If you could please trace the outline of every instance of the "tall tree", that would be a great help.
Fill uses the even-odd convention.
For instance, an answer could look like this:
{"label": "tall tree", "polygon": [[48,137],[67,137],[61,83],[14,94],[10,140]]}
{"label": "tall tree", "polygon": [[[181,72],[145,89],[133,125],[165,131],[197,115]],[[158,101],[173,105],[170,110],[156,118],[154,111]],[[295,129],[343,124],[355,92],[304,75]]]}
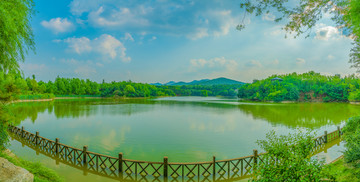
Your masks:
{"label": "tall tree", "polygon": [[16,80],[12,79],[11,73],[15,72],[19,72],[19,61],[24,61],[25,57],[29,50],[35,51],[34,38],[30,23],[34,10],[33,11],[34,4],[33,0],[1,0],[0,5],[0,101],[2,105],[0,105],[0,151],[4,148],[8,140],[6,129],[7,123],[11,118],[7,109],[5,103],[13,98],[12,95],[18,91],[16,84]]}
{"label": "tall tree", "polygon": [[[326,13],[332,15],[332,20],[337,24],[337,28],[346,30],[342,32],[348,32],[347,36],[351,37],[354,41],[353,43],[354,47],[351,50],[349,62],[360,72],[360,0],[302,0],[289,2],[289,0],[246,0],[240,4],[240,7],[245,9],[245,17],[247,13],[256,15],[257,16],[272,12],[277,16],[274,21],[279,22],[283,20],[287,22],[283,28],[287,33],[294,34],[294,38],[302,34],[306,34],[306,37],[310,36],[311,30],[322,17]],[[243,23],[237,26],[238,31],[245,28],[245,24]]]}
{"label": "tall tree", "polygon": [[19,66],[18,61],[24,61],[25,57],[29,50],[35,51],[35,46],[33,33],[31,28],[30,21],[34,12],[34,4],[33,0],[1,0],[0,7],[0,71],[6,73],[10,70],[18,70]]}

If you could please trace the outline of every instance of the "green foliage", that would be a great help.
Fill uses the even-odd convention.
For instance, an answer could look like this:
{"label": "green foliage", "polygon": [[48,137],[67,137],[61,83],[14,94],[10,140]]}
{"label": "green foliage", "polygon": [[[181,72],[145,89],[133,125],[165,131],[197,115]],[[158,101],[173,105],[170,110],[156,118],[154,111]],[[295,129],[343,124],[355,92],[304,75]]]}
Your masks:
{"label": "green foliage", "polygon": [[[9,141],[7,130],[7,126],[5,122],[0,122],[0,152],[6,149],[6,147]],[[0,110],[0,114],[3,114],[2,111],[3,110]]]}
{"label": "green foliage", "polygon": [[6,72],[19,69],[18,61],[23,61],[28,50],[35,50],[34,44],[34,38],[30,22],[30,20],[34,12],[33,10],[34,4],[32,0],[1,0],[0,7],[0,71]]}
{"label": "green foliage", "polygon": [[67,97],[79,96],[84,97],[99,97],[97,96],[106,97],[147,97],[170,96],[236,96],[236,90],[240,84],[229,85],[231,84],[221,85],[197,85],[175,86],[158,86],[128,81],[106,83],[104,80],[101,84],[87,79],[85,80],[77,78],[63,78],[57,77],[54,82],[50,81],[46,82],[41,81],[37,82],[34,75],[32,78],[25,78],[19,73],[12,73],[4,74],[0,71],[0,100],[5,100],[9,101],[15,99],[40,99],[53,98],[54,96]]}
{"label": "green foliage", "polygon": [[237,92],[234,90],[238,89],[239,85],[240,84],[227,84],[225,85],[193,85],[173,86],[162,86],[158,88],[165,87],[166,87],[171,90],[178,96],[236,96]]}
{"label": "green foliage", "polygon": [[360,101],[360,90],[357,90],[353,91],[349,93],[349,97],[348,100],[351,101]]}
{"label": "green foliage", "polygon": [[64,181],[61,177],[52,170],[48,168],[47,168],[39,163],[35,163],[21,159],[16,157],[12,157],[4,153],[1,153],[0,151],[0,157],[2,157],[8,160],[12,163],[16,165],[24,168],[34,175],[34,182],[59,182]]}
{"label": "green foliage", "polygon": [[[320,181],[323,175],[322,172],[324,161],[317,160],[310,157],[312,151],[314,147],[313,135],[309,132],[302,132],[293,134],[276,136],[275,131],[272,131],[266,134],[266,140],[262,140],[256,141],[262,149],[268,152],[268,154],[264,155],[264,161],[269,161],[262,163],[262,162],[257,165],[254,171],[254,175],[251,181]],[[277,162],[276,162],[272,159],[277,159]]]}
{"label": "green foliage", "polygon": [[[348,32],[349,36],[354,39],[354,48],[351,50],[349,63],[352,63],[352,67],[356,67],[360,72],[360,1],[356,0],[309,0],[293,1],[290,4],[288,0],[265,1],[263,0],[250,0],[240,3],[240,7],[245,9],[246,13],[253,14],[259,16],[263,14],[272,12],[276,15],[275,22],[278,22],[283,20],[287,22],[283,28],[287,33],[294,35],[296,37],[302,34],[306,33],[309,38],[311,31],[316,25],[325,13],[332,15],[331,19],[337,24],[339,28],[344,30],[344,32]],[[244,22],[242,25],[238,25],[238,29],[241,30],[245,28]]]}
{"label": "green foliage", "polygon": [[[263,80],[258,81],[251,84],[247,84],[239,88],[238,93],[239,98],[262,101],[274,101],[278,102],[283,100],[290,101],[314,101],[312,100],[328,102],[345,102],[355,98],[354,94],[360,92],[360,79],[353,75],[348,76],[342,79],[337,76],[329,76],[321,75],[312,71],[301,74],[294,73],[283,75],[273,75]],[[283,81],[271,80],[276,77],[280,77]],[[352,97],[348,97],[353,92]]]}
{"label": "green foliage", "polygon": [[343,139],[344,139],[346,143],[345,144],[346,149],[344,153],[344,157],[345,161],[349,163],[353,163],[358,167],[360,167],[360,165],[358,162],[360,159],[360,117],[354,117],[349,119],[343,129]]}

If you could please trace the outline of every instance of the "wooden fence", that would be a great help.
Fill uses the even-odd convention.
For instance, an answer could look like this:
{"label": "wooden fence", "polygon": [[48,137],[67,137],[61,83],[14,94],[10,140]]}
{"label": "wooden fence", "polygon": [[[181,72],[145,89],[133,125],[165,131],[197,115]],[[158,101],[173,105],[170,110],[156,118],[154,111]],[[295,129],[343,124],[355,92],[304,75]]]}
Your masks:
{"label": "wooden fence", "polygon": [[[134,160],[124,158],[123,153],[119,153],[117,157],[114,157],[88,151],[87,145],[81,149],[73,147],[60,143],[59,139],[52,140],[39,136],[39,132],[33,133],[27,131],[22,128],[11,126],[9,130],[15,138],[22,140],[30,147],[44,154],[62,162],[74,166],[78,166],[91,172],[116,179],[127,181],[161,181],[162,179],[165,181],[193,180],[202,181],[209,181],[236,180],[248,178],[257,164],[265,162],[264,153],[258,154],[258,150],[253,150],[253,155],[238,158],[222,160],[217,160],[213,155],[213,160],[205,162],[183,163],[169,162],[168,158],[164,157],[163,161],[159,162],[154,162]],[[314,138],[315,144],[315,154],[323,150],[325,144],[339,138],[342,134],[340,126],[338,129],[330,133],[325,132],[324,135]]]}

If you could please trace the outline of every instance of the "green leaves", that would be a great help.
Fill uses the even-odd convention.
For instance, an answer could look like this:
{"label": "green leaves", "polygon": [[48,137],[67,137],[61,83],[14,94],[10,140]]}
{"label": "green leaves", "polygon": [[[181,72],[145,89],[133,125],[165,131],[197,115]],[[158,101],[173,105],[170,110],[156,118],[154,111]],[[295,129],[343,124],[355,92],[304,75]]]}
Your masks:
{"label": "green leaves", "polygon": [[2,0],[0,4],[0,71],[7,72],[13,70],[18,70],[19,68],[18,61],[24,61],[25,57],[29,50],[35,50],[34,38],[30,23],[30,20],[34,12],[33,10],[34,4],[32,0]]}
{"label": "green leaves", "polygon": [[[307,73],[299,74],[294,73],[283,75],[273,75],[266,79],[242,86],[238,91],[238,97],[252,100],[267,101],[273,101],[277,102],[284,101],[312,101],[335,102],[344,102],[356,100],[356,94],[360,88],[360,79],[353,74],[342,79],[337,76],[329,76],[321,75],[312,71]],[[280,77],[283,81],[272,80],[276,77]]]}
{"label": "green leaves", "polygon": [[[323,16],[326,13],[332,15],[332,20],[339,26],[337,27],[349,33],[345,34],[354,40],[354,46],[351,50],[349,63],[360,71],[360,1],[356,0],[308,0],[292,1],[293,3],[288,3],[288,0],[248,0],[240,4],[240,8],[244,9],[246,13],[253,14],[259,16],[265,13],[272,12],[277,15],[275,22],[286,21],[286,25],[282,28],[290,35],[294,37],[298,37],[302,34],[306,34],[306,38],[310,36],[312,30],[317,23]],[[244,27],[239,26],[239,30],[242,30]]]}
{"label": "green leaves", "polygon": [[312,151],[314,146],[313,135],[311,132],[300,132],[293,134],[283,135],[277,136],[274,130],[266,134],[266,140],[262,140],[256,141],[262,149],[268,152],[264,157],[264,162],[258,164],[254,172],[254,176],[251,181],[259,181],[263,182],[268,181],[320,181],[322,174],[323,161],[319,161],[310,157]]}
{"label": "green leaves", "polygon": [[343,129],[343,139],[344,139],[346,143],[345,144],[346,149],[344,153],[344,157],[346,162],[350,163],[354,163],[357,167],[360,167],[359,163],[358,162],[360,159],[360,117],[353,117],[348,120],[344,128]]}

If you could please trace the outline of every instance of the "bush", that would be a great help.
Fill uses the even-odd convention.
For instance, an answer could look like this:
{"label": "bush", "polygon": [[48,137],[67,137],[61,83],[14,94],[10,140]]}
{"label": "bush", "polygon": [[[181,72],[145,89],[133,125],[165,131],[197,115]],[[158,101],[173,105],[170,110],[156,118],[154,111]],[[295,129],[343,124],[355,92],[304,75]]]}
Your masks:
{"label": "bush", "polygon": [[357,90],[349,93],[349,97],[348,100],[351,101],[360,101],[360,90]]}
{"label": "bush", "polygon": [[[346,143],[345,144],[346,149],[344,153],[344,157],[346,162],[350,163],[351,162],[355,162],[360,160],[360,117],[354,117],[349,119],[343,129],[343,139],[344,139]],[[359,166],[360,168],[360,164],[356,164],[358,168]]]}
{"label": "bush", "polygon": [[[261,140],[257,141],[261,148],[269,153],[265,155],[264,154],[263,158],[265,162],[260,162],[254,170],[254,175],[251,181],[321,181],[320,179],[323,177],[322,170],[324,162],[310,157],[314,147],[313,135],[308,132],[304,133],[302,132],[294,134],[276,136],[275,131],[270,131],[266,136],[267,140]],[[277,159],[276,163],[273,159]]]}

